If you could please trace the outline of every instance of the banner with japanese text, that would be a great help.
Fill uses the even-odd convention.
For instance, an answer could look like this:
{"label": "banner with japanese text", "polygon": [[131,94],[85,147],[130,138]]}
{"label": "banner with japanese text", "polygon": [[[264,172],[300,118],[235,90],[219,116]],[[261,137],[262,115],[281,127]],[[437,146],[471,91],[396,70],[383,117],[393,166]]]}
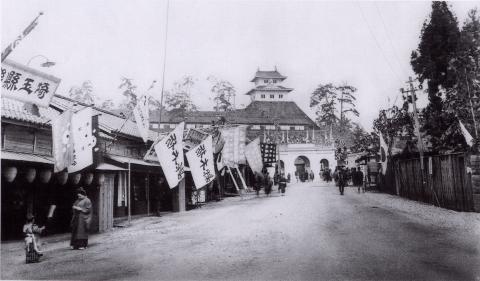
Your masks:
{"label": "banner with japanese text", "polygon": [[186,153],[186,155],[192,175],[196,188],[199,189],[212,181],[215,177],[213,158],[212,136],[209,136],[197,146],[192,149]]}
{"label": "banner with japanese text", "polygon": [[9,60],[2,61],[1,70],[1,92],[2,98],[9,98],[35,104],[44,107],[48,107],[51,99],[53,96],[60,82],[60,79],[50,75],[41,72],[34,69],[14,62]]}
{"label": "banner with japanese text", "polygon": [[150,127],[149,118],[149,113],[148,98],[146,95],[142,95],[138,100],[136,106],[134,107],[133,112],[137,126],[137,127],[144,142],[148,142],[149,132],[149,125]]}
{"label": "banner with japanese text", "polygon": [[248,164],[253,172],[255,172],[262,173],[263,165],[262,156],[260,146],[260,138],[256,138],[256,139],[249,143],[245,148],[245,154]]}
{"label": "banner with japanese text", "polygon": [[54,172],[56,173],[64,170],[64,169],[69,167],[72,160],[73,154],[73,139],[71,136],[71,127],[72,113],[70,110],[66,110],[56,118],[52,118],[52,135],[53,145],[54,167]]}
{"label": "banner with japanese text", "polygon": [[184,169],[183,136],[185,122],[182,122],[171,132],[154,146],[156,153],[166,178],[170,188],[174,188],[184,177]]}
{"label": "banner with japanese text", "polygon": [[220,132],[225,143],[224,144],[222,152],[222,160],[224,166],[234,167],[239,164],[246,164],[245,154],[246,126],[238,126],[231,128],[224,129]]}
{"label": "banner with japanese text", "polygon": [[92,107],[87,107],[73,114],[71,124],[71,136],[73,139],[73,155],[71,163],[68,169],[68,173],[73,173],[81,170],[93,164],[93,149],[96,145],[96,139],[92,133]]}

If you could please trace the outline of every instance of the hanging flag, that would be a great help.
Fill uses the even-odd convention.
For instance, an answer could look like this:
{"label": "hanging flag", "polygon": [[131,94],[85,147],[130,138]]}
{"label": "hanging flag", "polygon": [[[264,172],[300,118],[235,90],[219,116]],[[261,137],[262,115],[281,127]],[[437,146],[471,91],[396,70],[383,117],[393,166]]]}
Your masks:
{"label": "hanging flag", "polygon": [[388,147],[385,141],[381,132],[380,133],[380,151],[382,167],[382,173],[385,174],[386,172],[387,167],[388,163],[388,159],[387,155],[388,151]]}
{"label": "hanging flag", "polygon": [[35,28],[38,23],[38,21],[39,17],[44,14],[41,11],[38,16],[32,21],[16,39],[16,40],[8,45],[6,49],[2,52],[1,57],[1,62],[3,62],[10,53],[15,49],[22,39],[26,36]]}
{"label": "hanging flag", "polygon": [[137,102],[136,106],[134,107],[133,112],[137,126],[137,127],[144,142],[148,142],[149,132],[149,113],[148,98],[146,95],[142,95]]}
{"label": "hanging flag", "polygon": [[474,140],[473,142],[473,137],[471,135],[460,120],[459,121],[460,126],[461,130],[461,131],[464,137],[466,142],[469,146],[473,146]]}
{"label": "hanging flag", "polygon": [[160,163],[170,188],[174,188],[184,177],[184,165],[183,142],[184,122],[181,122],[176,128],[160,141],[155,146],[155,150]]}
{"label": "hanging flag", "polygon": [[53,145],[54,167],[54,172],[56,173],[64,170],[64,169],[69,167],[73,156],[73,139],[71,135],[71,127],[72,113],[70,110],[66,110],[56,118],[52,118],[52,133]]}
{"label": "hanging flag", "polygon": [[261,149],[260,148],[260,138],[256,138],[256,139],[249,143],[245,148],[245,155],[249,165],[253,172],[257,172],[261,174],[263,166]]}
{"label": "hanging flag", "polygon": [[192,149],[186,153],[186,155],[195,185],[197,190],[201,188],[212,181],[215,177],[213,154],[212,136],[210,135],[203,141],[197,146]]}
{"label": "hanging flag", "polygon": [[244,156],[245,149],[246,135],[246,126],[238,126],[231,128],[223,129],[221,133],[225,143],[222,152],[222,160],[224,166],[234,167],[239,164],[246,164],[245,154]]}
{"label": "hanging flag", "polygon": [[262,154],[263,163],[268,164],[275,163],[276,161],[276,144],[270,143],[261,143],[261,156]]}
{"label": "hanging flag", "polygon": [[93,164],[93,149],[96,144],[96,139],[92,133],[92,107],[87,107],[73,114],[71,124],[71,135],[73,139],[73,153],[72,160],[68,169],[68,173],[73,173],[83,169]]}

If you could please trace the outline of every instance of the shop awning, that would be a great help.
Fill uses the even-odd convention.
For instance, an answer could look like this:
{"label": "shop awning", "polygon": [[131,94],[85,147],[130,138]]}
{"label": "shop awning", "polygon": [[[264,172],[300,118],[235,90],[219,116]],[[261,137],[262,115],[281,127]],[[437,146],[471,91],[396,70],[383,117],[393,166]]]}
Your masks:
{"label": "shop awning", "polygon": [[1,159],[4,160],[11,160],[16,161],[31,162],[38,163],[49,164],[53,165],[54,163],[53,157],[30,154],[21,153],[8,151],[1,151]]}
{"label": "shop awning", "polygon": [[121,163],[129,163],[139,165],[156,167],[160,167],[160,164],[157,162],[149,162],[142,160],[134,158],[126,157],[122,156],[110,155],[105,155],[105,157]]}
{"label": "shop awning", "polygon": [[96,170],[100,170],[117,171],[126,171],[129,169],[125,169],[111,164],[105,163],[100,163],[96,168]]}

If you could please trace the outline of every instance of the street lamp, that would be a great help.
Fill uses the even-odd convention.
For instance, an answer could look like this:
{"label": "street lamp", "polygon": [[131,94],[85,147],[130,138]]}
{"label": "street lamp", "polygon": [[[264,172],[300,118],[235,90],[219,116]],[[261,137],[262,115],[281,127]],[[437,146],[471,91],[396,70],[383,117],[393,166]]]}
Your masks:
{"label": "street lamp", "polygon": [[40,57],[44,59],[46,59],[44,60],[46,61],[39,65],[43,67],[50,67],[55,65],[56,63],[52,61],[51,61],[46,57],[40,54],[35,56],[34,56],[28,61],[27,66],[29,66],[33,59],[34,60],[36,58]]}

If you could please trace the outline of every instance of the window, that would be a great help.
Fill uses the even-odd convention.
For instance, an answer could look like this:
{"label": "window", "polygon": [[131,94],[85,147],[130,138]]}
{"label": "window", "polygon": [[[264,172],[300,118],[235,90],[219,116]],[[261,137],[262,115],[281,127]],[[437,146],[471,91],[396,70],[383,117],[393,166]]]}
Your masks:
{"label": "window", "polygon": [[195,125],[193,124],[187,124],[186,127],[188,129],[195,128]]}
{"label": "window", "polygon": [[253,130],[260,130],[261,129],[260,125],[252,125],[251,128]]}
{"label": "window", "polygon": [[274,95],[270,95],[270,98],[273,99],[274,99]]}
{"label": "window", "polygon": [[290,126],[282,125],[280,127],[281,130],[290,130]]}
{"label": "window", "polygon": [[152,123],[151,126],[153,128],[158,128],[158,124],[156,123]]}
{"label": "window", "polygon": [[262,94],[261,97],[263,100],[265,98],[265,94]]}
{"label": "window", "polygon": [[273,80],[274,85],[276,82],[277,84],[277,80]]}
{"label": "window", "polygon": [[268,80],[266,79],[265,78],[264,83],[268,83]]}
{"label": "window", "polygon": [[273,125],[265,125],[265,129],[268,130],[275,130],[275,126]]}
{"label": "window", "polygon": [[295,130],[304,130],[304,126],[295,126]]}
{"label": "window", "polygon": [[279,99],[282,99],[283,98],[283,94],[280,94],[279,97]]}

